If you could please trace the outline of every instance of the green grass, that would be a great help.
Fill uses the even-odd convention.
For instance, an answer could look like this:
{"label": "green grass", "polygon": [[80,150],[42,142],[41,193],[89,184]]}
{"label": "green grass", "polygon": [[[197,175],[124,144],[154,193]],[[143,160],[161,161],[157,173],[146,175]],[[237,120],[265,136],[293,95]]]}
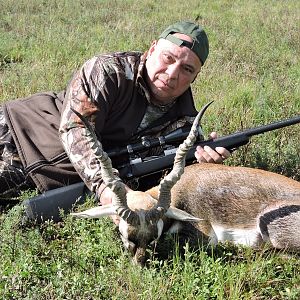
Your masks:
{"label": "green grass", "polygon": [[[84,1],[72,0],[7,0],[0,2],[0,101],[3,102],[37,92],[50,90],[59,91],[65,87],[75,69],[92,56],[99,53],[123,50],[145,50],[167,25],[180,19],[197,20],[205,27],[210,39],[210,54],[206,64],[193,86],[196,104],[198,108],[211,100],[215,101],[202,120],[206,133],[216,129],[220,135],[294,116],[300,112],[300,1],[251,0],[247,1],[211,0],[163,1],[90,0]],[[194,252],[187,247],[182,258],[175,245],[170,256],[163,260],[153,256],[148,269],[135,268],[131,263],[128,254],[124,251],[110,222],[106,220],[91,221],[66,218],[62,224],[47,223],[41,227],[19,228],[21,207],[17,206],[1,216],[0,223],[0,298],[9,299],[300,299],[299,259],[295,257],[285,257],[271,251],[254,251],[247,249],[233,249],[229,245],[217,253],[209,254],[205,251]],[[250,144],[237,150],[227,163],[233,165],[242,165],[267,169],[300,180],[300,157],[299,124],[253,138]]]}

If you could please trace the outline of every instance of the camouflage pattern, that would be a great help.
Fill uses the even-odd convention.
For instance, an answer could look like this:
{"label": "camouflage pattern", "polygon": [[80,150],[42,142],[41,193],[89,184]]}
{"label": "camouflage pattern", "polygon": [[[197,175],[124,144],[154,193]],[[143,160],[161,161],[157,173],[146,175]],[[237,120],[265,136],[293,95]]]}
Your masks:
{"label": "camouflage pattern", "polygon": [[2,107],[0,107],[0,199],[10,199],[11,197],[15,197],[19,195],[21,190],[29,189],[33,187],[31,180],[27,177],[18,155],[17,150],[6,122]]}

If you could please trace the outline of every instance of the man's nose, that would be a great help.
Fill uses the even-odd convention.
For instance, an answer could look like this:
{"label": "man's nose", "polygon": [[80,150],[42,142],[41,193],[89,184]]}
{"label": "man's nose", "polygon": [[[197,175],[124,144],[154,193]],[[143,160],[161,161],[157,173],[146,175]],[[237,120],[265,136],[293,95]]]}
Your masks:
{"label": "man's nose", "polygon": [[167,75],[168,73],[169,79],[173,79],[173,80],[178,78],[179,74],[179,66],[176,64],[173,64],[169,65],[166,71]]}

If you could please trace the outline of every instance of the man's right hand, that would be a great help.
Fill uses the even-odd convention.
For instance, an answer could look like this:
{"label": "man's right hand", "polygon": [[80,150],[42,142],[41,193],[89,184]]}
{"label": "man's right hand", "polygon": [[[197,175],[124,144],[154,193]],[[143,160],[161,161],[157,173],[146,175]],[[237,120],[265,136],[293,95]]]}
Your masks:
{"label": "man's right hand", "polygon": [[[114,194],[110,188],[106,186],[102,191],[100,196],[99,199],[100,205],[104,205],[111,204]],[[119,224],[120,218],[118,215],[112,215],[114,216],[110,216],[114,223],[117,225]],[[132,190],[127,186],[126,185],[126,189],[127,193]]]}
{"label": "man's right hand", "polygon": [[112,198],[114,194],[110,188],[106,186],[102,191],[100,196],[99,199],[100,204],[103,205],[111,204],[112,202]]}

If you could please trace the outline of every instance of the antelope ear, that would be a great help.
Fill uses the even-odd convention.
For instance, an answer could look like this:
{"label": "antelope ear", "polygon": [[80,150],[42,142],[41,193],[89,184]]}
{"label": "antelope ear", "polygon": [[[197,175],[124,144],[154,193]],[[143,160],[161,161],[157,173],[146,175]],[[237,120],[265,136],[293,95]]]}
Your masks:
{"label": "antelope ear", "polygon": [[108,204],[106,205],[94,207],[92,208],[81,212],[73,213],[69,214],[75,217],[82,218],[99,218],[107,216],[116,215],[116,213],[115,206],[112,204]]}
{"label": "antelope ear", "polygon": [[193,216],[190,214],[182,210],[178,209],[174,207],[170,207],[165,214],[165,216],[169,217],[169,218],[182,221],[186,221],[186,222],[190,221],[194,222],[198,222],[202,220],[204,220]]}

